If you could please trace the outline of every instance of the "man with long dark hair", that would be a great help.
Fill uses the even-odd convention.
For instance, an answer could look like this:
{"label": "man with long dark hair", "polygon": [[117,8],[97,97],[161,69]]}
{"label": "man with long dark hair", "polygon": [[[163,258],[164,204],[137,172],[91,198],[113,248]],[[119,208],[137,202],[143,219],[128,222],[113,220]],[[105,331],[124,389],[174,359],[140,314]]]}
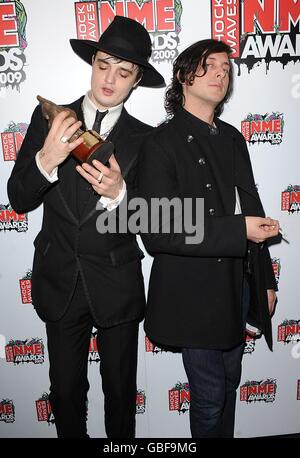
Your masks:
{"label": "man with long dark hair", "polygon": [[[171,225],[169,233],[160,225],[158,230],[143,235],[144,244],[154,259],[151,274],[145,323],[145,330],[150,339],[160,345],[181,347],[184,365],[190,386],[190,421],[192,437],[233,437],[236,391],[240,380],[242,355],[246,321],[256,330],[263,333],[270,348],[272,344],[270,315],[274,312],[276,284],[265,240],[278,234],[279,228],[278,221],[266,217],[256,188],[248,152],[244,138],[236,129],[218,118],[233,90],[233,74],[230,59],[231,49],[224,43],[210,39],[197,42],[181,53],[173,64],[173,80],[166,93],[166,110],[173,118],[149,134],[139,161],[139,195],[147,200],[149,207],[153,198],[180,199],[184,203],[186,199],[204,199],[203,216],[201,222],[193,212],[190,216],[195,228],[203,222],[204,236],[202,241],[187,242],[188,231],[184,229],[180,232]],[[174,214],[168,222],[176,223]]]}

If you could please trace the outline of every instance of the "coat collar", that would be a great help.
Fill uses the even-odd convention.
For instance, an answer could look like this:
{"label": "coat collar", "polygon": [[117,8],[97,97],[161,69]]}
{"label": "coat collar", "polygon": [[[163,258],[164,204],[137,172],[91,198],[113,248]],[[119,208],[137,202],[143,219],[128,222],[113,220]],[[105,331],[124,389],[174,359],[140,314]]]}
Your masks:
{"label": "coat collar", "polygon": [[[182,107],[180,107],[176,113],[176,117],[179,117],[180,121],[181,122],[187,126],[188,128],[193,130],[193,131],[199,135],[204,135],[209,136],[212,132],[213,126],[195,116],[191,113]],[[217,126],[217,122],[218,122],[216,117],[214,117],[214,122]]]}
{"label": "coat collar", "polygon": [[186,110],[181,106],[176,112],[172,120],[176,124],[181,126],[179,131],[183,130],[192,132],[195,137],[201,138],[204,136],[213,137],[213,136],[217,137],[220,135],[224,136],[233,137],[233,133],[226,128],[226,124],[224,123],[215,116],[213,121],[217,129],[216,129],[211,125],[202,120]]}

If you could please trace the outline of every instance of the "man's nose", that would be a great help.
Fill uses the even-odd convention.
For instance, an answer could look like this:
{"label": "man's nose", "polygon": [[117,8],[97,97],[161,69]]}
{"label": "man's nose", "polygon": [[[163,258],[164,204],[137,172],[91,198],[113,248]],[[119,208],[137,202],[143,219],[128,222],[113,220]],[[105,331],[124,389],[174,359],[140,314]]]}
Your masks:
{"label": "man's nose", "polygon": [[110,83],[112,83],[111,84],[115,82],[116,74],[116,72],[114,68],[108,68],[105,74],[105,82]]}
{"label": "man's nose", "polygon": [[224,78],[226,74],[226,70],[221,67],[219,67],[216,71],[216,76],[222,79]]}

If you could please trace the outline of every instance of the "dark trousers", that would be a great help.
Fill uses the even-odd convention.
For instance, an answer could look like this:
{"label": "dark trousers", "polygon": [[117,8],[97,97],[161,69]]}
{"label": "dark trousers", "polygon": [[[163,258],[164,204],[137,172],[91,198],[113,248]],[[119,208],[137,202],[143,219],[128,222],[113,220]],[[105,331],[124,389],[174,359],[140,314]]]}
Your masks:
{"label": "dark trousers", "polygon": [[[241,364],[243,353],[244,343],[229,350],[215,350],[187,348],[182,349],[182,357],[190,388],[190,425],[192,437],[196,438],[207,437],[233,437],[234,433],[235,408],[236,404],[236,392],[240,382],[241,374]],[[244,328],[246,324],[246,318],[249,305],[249,288],[245,278],[242,299],[243,321]]]}
{"label": "dark trousers", "polygon": [[187,374],[190,388],[190,424],[192,437],[196,438],[207,437],[233,437],[236,397],[236,391],[240,383],[241,369],[241,362],[244,345],[240,345],[229,351],[197,349],[183,349],[182,354],[184,366]]}
{"label": "dark trousers", "polygon": [[[94,324],[81,281],[79,280],[69,307],[63,318],[56,322],[46,322],[50,368],[50,401],[54,416],[58,437],[88,437],[86,421],[87,415],[87,394],[89,387],[87,372],[88,354],[92,329]],[[98,329],[97,344],[100,357],[100,371],[102,379],[102,387],[104,395],[105,423],[107,438],[133,438],[135,434],[136,384],[138,333],[139,323],[131,322],[106,329]]]}

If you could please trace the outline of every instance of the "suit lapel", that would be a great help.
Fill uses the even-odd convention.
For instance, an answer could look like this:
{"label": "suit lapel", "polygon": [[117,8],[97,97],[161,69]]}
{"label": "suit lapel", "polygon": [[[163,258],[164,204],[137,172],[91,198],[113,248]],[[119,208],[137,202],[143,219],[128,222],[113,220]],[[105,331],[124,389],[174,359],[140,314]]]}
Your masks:
{"label": "suit lapel", "polygon": [[[137,153],[136,148],[133,147],[133,141],[135,134],[131,132],[133,131],[130,117],[124,107],[119,119],[107,139],[108,140],[114,142],[114,154],[121,169],[122,175],[125,180],[131,165],[135,160]],[[81,224],[85,223],[96,211],[96,206],[100,196],[94,193],[92,188],[90,192],[89,198],[81,215]]]}
{"label": "suit lapel", "polygon": [[139,132],[135,132],[134,128],[131,121],[130,117],[124,107],[118,122],[116,126],[111,133],[108,138],[110,140],[114,143],[115,147],[115,151],[114,153],[117,161],[121,169],[123,178],[126,179],[127,174],[130,169],[132,164],[135,160],[138,152],[134,146],[134,138],[139,139]]}
{"label": "suit lapel", "polygon": [[[59,197],[62,201],[67,211],[74,221],[78,221],[77,204],[77,177],[78,173],[75,168],[78,163],[76,159],[71,155],[70,155],[61,166],[58,167],[58,174],[59,180],[57,188],[58,193]],[[76,112],[77,118],[83,122],[83,126],[82,128],[84,131],[84,124],[83,115],[81,107],[83,97],[82,97],[76,101],[72,104],[67,106]]]}
{"label": "suit lapel", "polygon": [[65,161],[62,167],[59,167],[58,174],[59,181],[57,189],[59,196],[67,210],[70,215],[72,219],[77,221],[77,212],[76,201],[77,189],[76,182],[78,173],[75,168],[77,164],[76,159],[71,156]]}

